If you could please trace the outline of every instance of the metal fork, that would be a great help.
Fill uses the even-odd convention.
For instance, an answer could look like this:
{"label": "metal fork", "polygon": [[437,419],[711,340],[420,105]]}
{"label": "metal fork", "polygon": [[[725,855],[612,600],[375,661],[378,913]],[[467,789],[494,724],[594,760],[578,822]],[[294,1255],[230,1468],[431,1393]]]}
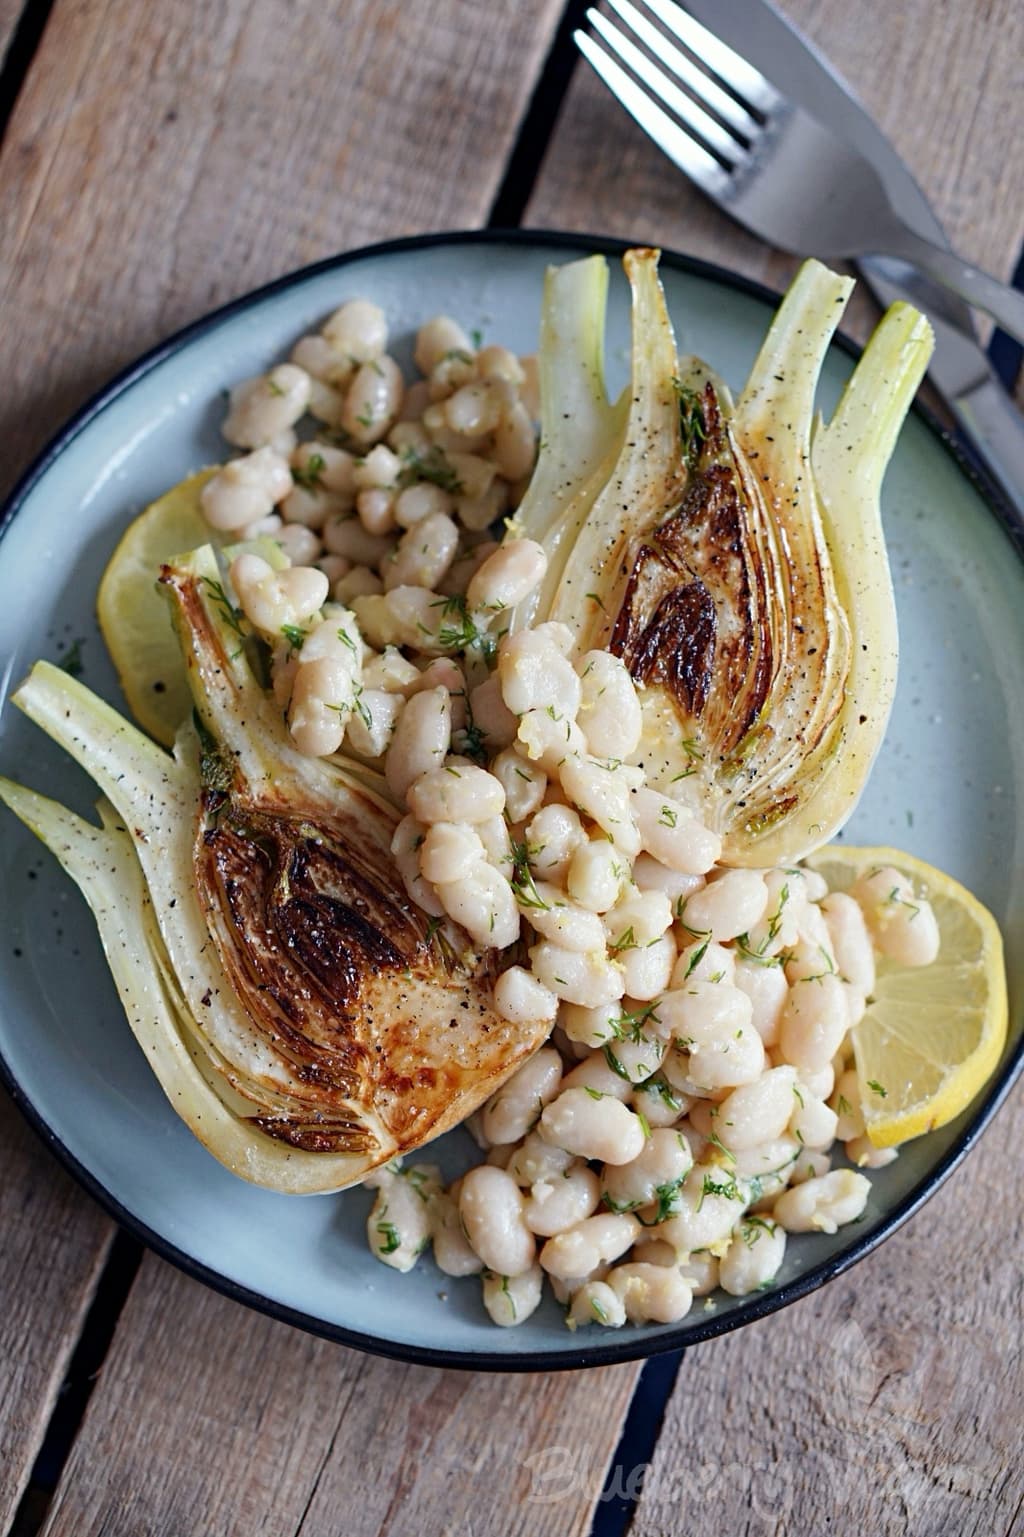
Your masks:
{"label": "metal fork", "polygon": [[826,257],[895,256],[908,261],[994,317],[1005,332],[1024,341],[1024,296],[921,236],[901,220],[873,167],[859,152],[777,90],[768,79],[671,0],[646,0],[646,7],[689,51],[681,50],[629,0],[608,0],[609,5],[637,40],[661,61],[662,68],[601,13],[590,8],[586,18],[607,47],[580,30],[574,39],[587,60],[633,118],[682,171],[737,221],[783,250]]}

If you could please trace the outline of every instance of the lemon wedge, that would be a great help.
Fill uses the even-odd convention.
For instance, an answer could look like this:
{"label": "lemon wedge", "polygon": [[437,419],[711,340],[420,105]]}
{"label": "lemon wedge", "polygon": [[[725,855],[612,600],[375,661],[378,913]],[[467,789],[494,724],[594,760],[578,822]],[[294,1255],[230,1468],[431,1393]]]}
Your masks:
{"label": "lemon wedge", "polygon": [[131,523],[118,545],[102,577],[97,598],[98,622],[131,711],[143,730],[167,747],[172,745],[177,728],[193,706],[168,606],[156,586],[160,566],[175,556],[211,541],[211,531],[202,514],[198,493],[216,470],[208,469],[189,477],[157,500]]}
{"label": "lemon wedge", "polygon": [[951,1121],[973,1100],[997,1066],[1005,1041],[1008,1010],[1002,939],[993,915],[956,880],[920,860],[895,849],[827,846],[804,861],[826,879],[831,890],[847,890],[861,875],[877,866],[892,866],[908,877],[917,892],[931,903],[939,926],[940,948],[937,960],[921,968],[903,967],[883,958],[878,963],[876,986],[863,1017],[852,1033],[867,1135],[876,1148],[895,1146]]}

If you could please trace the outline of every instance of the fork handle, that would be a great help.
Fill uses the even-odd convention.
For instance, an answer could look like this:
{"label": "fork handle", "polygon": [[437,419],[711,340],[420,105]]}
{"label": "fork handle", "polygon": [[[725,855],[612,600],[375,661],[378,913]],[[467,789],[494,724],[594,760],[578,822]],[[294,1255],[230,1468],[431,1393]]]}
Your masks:
{"label": "fork handle", "polygon": [[1024,343],[1024,295],[967,262],[953,252],[937,246],[920,236],[900,221],[886,236],[886,249],[871,254],[894,256],[907,260],[956,293],[973,306],[990,314],[1003,331],[1019,342]]}

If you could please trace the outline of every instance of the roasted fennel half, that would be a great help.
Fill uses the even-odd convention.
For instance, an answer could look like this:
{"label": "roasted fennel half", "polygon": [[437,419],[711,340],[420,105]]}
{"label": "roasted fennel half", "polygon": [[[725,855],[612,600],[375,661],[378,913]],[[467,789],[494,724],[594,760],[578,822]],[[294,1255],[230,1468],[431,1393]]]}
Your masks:
{"label": "roasted fennel half", "polygon": [[73,678],[45,662],[35,666],[13,701],[83,766],[103,793],[98,827],[31,791],[0,780],[0,796],[55,854],[89,900],[129,1022],[172,1105],[204,1145],[234,1173],[289,1194],[338,1190],[463,1120],[539,1045],[549,1025],[513,1026],[494,1014],[491,995],[500,955],[476,956],[460,928],[428,918],[408,897],[389,850],[398,812],[364,769],[301,756],[290,744],[282,714],[257,680],[210,546],[164,568],[162,580],[173,609],[196,709],[169,755]]}
{"label": "roasted fennel half", "polygon": [[812,260],[804,264],[777,313],[737,402],[705,363],[679,358],[657,271],[658,252],[636,249],[624,258],[632,292],[632,374],[624,402],[609,406],[599,363],[605,298],[601,257],[549,272],[542,339],[542,433],[539,466],[510,534],[543,542],[550,559],[545,585],[514,617],[515,625],[558,619],[574,630],[578,655],[600,646],[622,656],[643,692],[645,730],[640,754],[650,781],[689,799],[704,821],[723,836],[723,863],[764,867],[791,862],[831,839],[854,809],[884,735],[895,689],[898,652],[896,613],[878,503],[882,478],[900,427],[931,355],[929,323],[905,303],[893,306],[876,329],[828,424],[813,410],[820,368],[854,283]]}

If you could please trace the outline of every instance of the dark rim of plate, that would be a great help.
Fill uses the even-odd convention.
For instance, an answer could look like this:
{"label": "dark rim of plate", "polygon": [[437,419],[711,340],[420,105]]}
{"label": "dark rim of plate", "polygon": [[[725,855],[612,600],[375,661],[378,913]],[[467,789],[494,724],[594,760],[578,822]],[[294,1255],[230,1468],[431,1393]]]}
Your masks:
{"label": "dark rim of plate", "polygon": [[[1002,1104],[1024,1064],[1024,1036],[1005,1056],[982,1096],[971,1109],[971,1119],[937,1165],[872,1228],[848,1247],[774,1290],[753,1294],[723,1315],[708,1313],[654,1333],[624,1332],[585,1346],[502,1354],[485,1350],[459,1351],[408,1344],[358,1332],[285,1306],[220,1274],[164,1238],[128,1209],[75,1157],[23,1091],[0,1052],[0,1079],[27,1120],[73,1176],[119,1224],[184,1272],[230,1298],[278,1320],[361,1351],[411,1363],[467,1370],[521,1371],[568,1370],[626,1362],[695,1345],[765,1317],[805,1297],[871,1253],[923,1206],[967,1155]],[[70,444],[126,392],[161,363],[226,320],[289,288],[362,260],[446,245],[532,245],[570,256],[593,252],[618,258],[635,243],[589,234],[544,230],[512,229],[448,232],[406,237],[356,249],[299,269],[217,309],[179,331],[135,361],[92,397],[48,444],[22,476],[0,513],[0,539],[40,480]],[[950,436],[929,409],[916,401],[913,408],[976,487],[1024,560],[1024,524],[995,485]],[[763,284],[697,258],[663,249],[664,266],[724,285],[775,307],[782,295]],[[840,334],[834,342],[851,356],[859,357],[862,349]]]}

